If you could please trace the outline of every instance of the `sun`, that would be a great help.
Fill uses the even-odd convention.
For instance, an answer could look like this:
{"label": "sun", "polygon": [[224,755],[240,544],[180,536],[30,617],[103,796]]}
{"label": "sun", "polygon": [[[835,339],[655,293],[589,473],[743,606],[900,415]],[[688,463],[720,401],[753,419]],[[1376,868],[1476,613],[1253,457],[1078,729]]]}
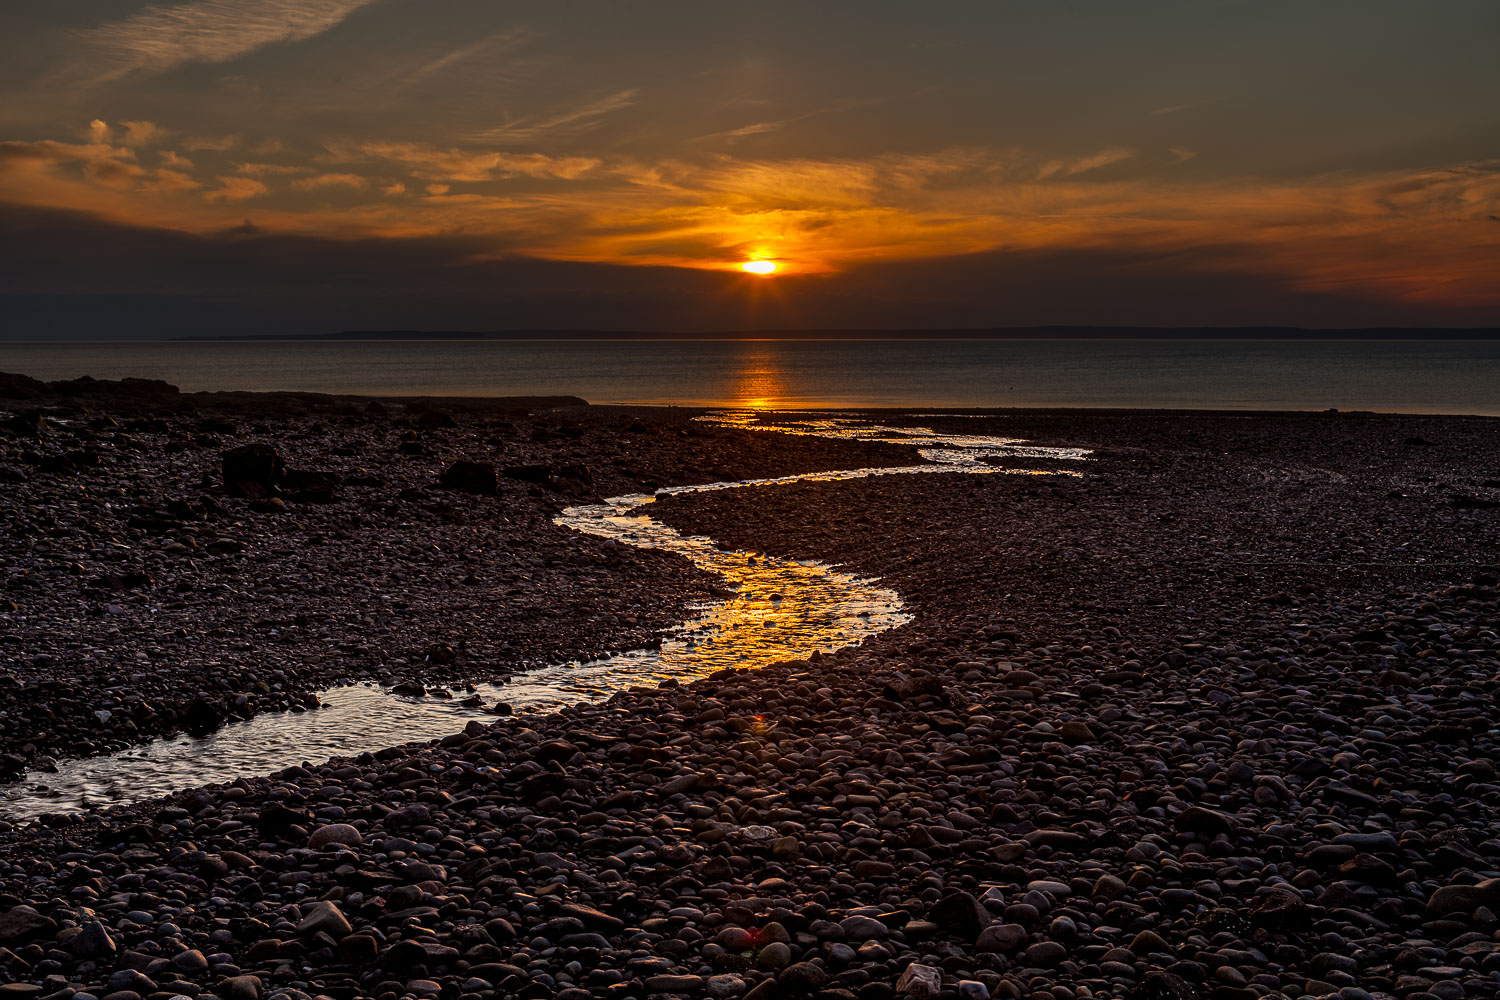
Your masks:
{"label": "sun", "polygon": [[744,262],[740,265],[742,270],[753,274],[768,275],[774,273],[778,268],[778,264],[774,261],[762,259],[758,259]]}

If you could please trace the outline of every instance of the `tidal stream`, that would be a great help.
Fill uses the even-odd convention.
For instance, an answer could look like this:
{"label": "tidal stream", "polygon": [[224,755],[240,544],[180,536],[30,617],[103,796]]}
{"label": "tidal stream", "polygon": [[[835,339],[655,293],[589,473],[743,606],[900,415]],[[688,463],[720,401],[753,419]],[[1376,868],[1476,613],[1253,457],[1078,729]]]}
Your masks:
{"label": "tidal stream", "polygon": [[567,508],[554,520],[558,525],[629,545],[678,553],[700,568],[722,576],[733,597],[698,607],[698,616],[671,631],[658,649],[639,649],[592,662],[559,663],[448,697],[400,696],[372,684],[341,687],[321,692],[322,709],[259,715],[203,737],[180,735],[103,756],[63,761],[53,773],[34,771],[0,792],[0,817],[12,822],[145,800],[182,789],[452,734],[471,720],[497,721],[487,706],[501,701],[521,713],[601,700],[630,687],[696,679],[725,668],[756,668],[850,645],[911,620],[895,591],[827,565],[721,549],[710,538],[684,535],[652,518],[647,510],[657,497],[700,491],[772,487],[793,482],[849,480],[882,475],[937,473],[1079,475],[1071,470],[999,467],[986,460],[1044,459],[1078,461],[1088,458],[1087,450],[1033,446],[1019,440],[979,435],[945,435],[920,427],[889,427],[842,415],[722,413],[699,418],[752,430],[915,445],[928,464],[848,470],[677,487]]}

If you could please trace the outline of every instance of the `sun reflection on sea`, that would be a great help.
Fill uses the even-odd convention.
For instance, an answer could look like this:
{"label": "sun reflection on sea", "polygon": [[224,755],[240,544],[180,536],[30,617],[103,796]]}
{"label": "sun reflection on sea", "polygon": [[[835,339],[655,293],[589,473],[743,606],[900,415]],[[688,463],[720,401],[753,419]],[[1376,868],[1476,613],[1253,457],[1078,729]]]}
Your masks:
{"label": "sun reflection on sea", "polygon": [[773,348],[757,345],[749,348],[739,360],[740,369],[736,376],[733,391],[737,406],[754,410],[769,410],[785,404],[787,388],[777,351]]}

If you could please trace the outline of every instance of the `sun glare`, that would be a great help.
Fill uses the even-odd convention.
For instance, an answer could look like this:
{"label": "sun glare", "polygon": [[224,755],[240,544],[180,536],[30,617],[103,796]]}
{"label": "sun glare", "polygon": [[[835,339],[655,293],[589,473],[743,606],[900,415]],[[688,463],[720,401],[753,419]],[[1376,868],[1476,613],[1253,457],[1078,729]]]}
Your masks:
{"label": "sun glare", "polygon": [[756,274],[767,275],[774,273],[777,269],[778,265],[774,261],[766,260],[751,260],[741,264],[741,267],[744,271]]}

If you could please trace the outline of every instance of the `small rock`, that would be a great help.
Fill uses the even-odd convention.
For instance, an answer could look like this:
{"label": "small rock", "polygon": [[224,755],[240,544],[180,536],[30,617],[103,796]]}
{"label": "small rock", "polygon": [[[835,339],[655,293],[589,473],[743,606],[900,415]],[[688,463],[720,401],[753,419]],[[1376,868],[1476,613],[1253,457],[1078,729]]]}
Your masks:
{"label": "small rock", "polygon": [[352,825],[340,823],[334,823],[319,828],[313,832],[308,843],[309,848],[317,849],[330,844],[353,846],[362,845],[363,837],[359,830]]}
{"label": "small rock", "polygon": [[87,922],[78,934],[71,939],[69,946],[75,954],[88,959],[97,959],[113,956],[117,950],[117,945],[104,925],[98,919]]}
{"label": "small rock", "polygon": [[1025,960],[1032,965],[1041,966],[1049,966],[1057,963],[1067,956],[1067,948],[1059,942],[1051,941],[1043,941],[1032,945],[1026,949]]}
{"label": "small rock", "polygon": [[913,963],[907,967],[897,981],[895,988],[898,995],[909,996],[923,1000],[933,996],[941,990],[941,971],[934,967],[917,963]]}
{"label": "small rock", "polygon": [[982,952],[1008,953],[1016,950],[1027,941],[1028,933],[1022,925],[1014,923],[993,923],[980,932],[975,947]]}
{"label": "small rock", "polygon": [[324,931],[336,940],[350,935],[352,929],[347,919],[336,905],[329,901],[319,901],[311,906],[297,926],[297,933],[308,936]]}
{"label": "small rock", "polygon": [[736,975],[724,974],[710,977],[707,981],[707,991],[710,996],[724,1000],[739,996],[745,992],[746,984],[743,979]]}
{"label": "small rock", "polygon": [[22,941],[45,934],[55,933],[58,927],[56,921],[40,913],[31,906],[17,905],[0,915],[0,942]]}
{"label": "small rock", "polygon": [[1500,878],[1492,878],[1473,885],[1452,885],[1441,887],[1434,892],[1427,902],[1425,914],[1429,917],[1436,917],[1454,913],[1472,914],[1479,906],[1494,906],[1500,903]]}
{"label": "small rock", "polygon": [[255,975],[242,975],[225,979],[217,986],[216,991],[227,1000],[258,1000],[262,989],[262,981]]}
{"label": "small rock", "polygon": [[822,988],[828,979],[827,973],[819,966],[811,962],[798,962],[784,968],[778,977],[778,982],[787,989],[796,992],[810,992]]}

